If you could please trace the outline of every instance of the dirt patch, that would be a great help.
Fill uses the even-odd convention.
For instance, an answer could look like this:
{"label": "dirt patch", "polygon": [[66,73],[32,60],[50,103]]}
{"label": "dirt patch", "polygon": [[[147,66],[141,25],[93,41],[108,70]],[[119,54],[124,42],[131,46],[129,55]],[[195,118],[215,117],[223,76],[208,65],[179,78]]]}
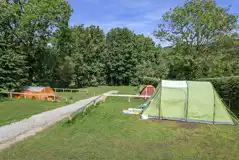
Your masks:
{"label": "dirt patch", "polygon": [[178,128],[192,129],[194,129],[198,127],[197,124],[198,123],[181,122],[177,121],[177,124]]}
{"label": "dirt patch", "polygon": [[168,124],[170,122],[168,120],[164,120],[156,119],[151,119],[152,122],[160,123],[161,124]]}
{"label": "dirt patch", "polygon": [[179,121],[162,120],[159,119],[152,119],[151,121],[156,123],[165,124],[169,125],[169,128],[177,129],[181,128],[188,129],[194,129],[198,128],[198,124],[196,123],[185,122]]}

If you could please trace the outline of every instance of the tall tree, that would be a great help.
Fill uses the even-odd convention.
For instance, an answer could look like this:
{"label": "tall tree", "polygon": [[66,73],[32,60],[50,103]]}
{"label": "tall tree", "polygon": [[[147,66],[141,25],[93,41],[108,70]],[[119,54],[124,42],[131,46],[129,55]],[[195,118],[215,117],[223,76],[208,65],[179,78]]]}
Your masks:
{"label": "tall tree", "polygon": [[[31,84],[34,82],[38,82],[42,80],[47,80],[51,79],[53,70],[54,59],[54,55],[51,47],[49,47],[49,43],[54,35],[55,32],[61,30],[62,26],[67,25],[71,11],[69,6],[66,1],[62,0],[43,0],[39,1],[33,0],[8,0],[1,1],[1,20],[0,24],[1,28],[0,32],[3,33],[1,39],[1,44],[6,47],[1,47],[2,52],[4,52],[4,56],[2,59],[4,64],[0,65],[6,67],[2,69],[2,73],[9,73],[9,76],[4,79],[8,79],[8,83],[11,83],[11,79],[17,82],[18,86],[25,83]],[[11,60],[7,60],[6,57],[16,57]],[[13,74],[17,71],[17,75],[10,76],[12,72]],[[11,64],[11,67],[8,66]],[[27,80],[25,79],[27,76]]]}
{"label": "tall tree", "polygon": [[17,30],[16,34],[21,42],[22,40],[22,50],[26,53],[29,70],[29,76],[28,78],[30,83],[38,80],[42,78],[40,76],[38,79],[38,72],[44,72],[43,68],[41,67],[44,60],[42,62],[42,58],[47,56],[48,50],[49,52],[48,44],[56,31],[59,30],[62,25],[68,21],[71,12],[70,8],[66,1],[60,0],[43,0],[39,1],[31,0],[25,1],[17,0],[13,1],[15,2],[8,4],[12,6],[11,7],[15,8],[19,15],[18,20],[16,23]]}
{"label": "tall tree", "polygon": [[106,68],[107,80],[108,84],[114,85],[123,85],[136,84],[138,83],[137,72],[138,57],[139,57],[134,45],[135,41],[135,35],[133,32],[126,28],[115,28],[110,30],[107,34],[106,38],[107,44],[107,50],[108,52]]}
{"label": "tall tree", "polygon": [[105,84],[104,63],[106,56],[105,57],[106,50],[105,35],[102,29],[101,29],[97,26],[91,26],[87,27],[81,26],[77,26],[72,28],[73,46],[73,55],[75,66],[75,81],[77,86],[79,87],[93,85]]}
{"label": "tall tree", "polygon": [[237,16],[228,13],[229,8],[225,9],[217,6],[215,1],[209,0],[187,0],[183,7],[177,7],[167,12],[163,17],[163,23],[159,24],[158,29],[155,34],[158,38],[172,42],[174,44],[183,44],[188,47],[192,47],[198,50],[202,47],[204,48],[205,46],[213,43],[217,41],[219,36],[231,35],[233,31],[237,28]]}
{"label": "tall tree", "polygon": [[167,63],[165,62],[166,58],[163,54],[160,46],[156,46],[153,40],[149,37],[145,37],[145,36],[141,34],[142,35],[136,35],[135,38],[135,48],[138,54],[137,72],[137,76],[141,79],[144,77],[152,77],[165,78],[167,75],[168,74]]}
{"label": "tall tree", "polygon": [[28,72],[28,68],[26,65],[26,57],[24,53],[21,48],[22,44],[16,35],[17,30],[16,21],[18,21],[18,16],[16,15],[16,11],[8,2],[4,0],[0,0],[0,11],[1,9],[0,16],[0,89],[11,89],[16,88],[27,83]]}
{"label": "tall tree", "polygon": [[217,44],[222,44],[226,37],[232,37],[234,31],[238,28],[237,21],[238,17],[229,13],[229,8],[225,9],[217,6],[214,0],[187,0],[183,6],[172,9],[163,16],[163,22],[159,24],[158,29],[155,34],[159,39],[171,42],[174,47],[172,55],[173,59],[170,63],[170,78],[191,79],[214,76],[224,76],[233,74],[229,68],[233,68],[231,62],[232,56],[225,50],[225,46]]}

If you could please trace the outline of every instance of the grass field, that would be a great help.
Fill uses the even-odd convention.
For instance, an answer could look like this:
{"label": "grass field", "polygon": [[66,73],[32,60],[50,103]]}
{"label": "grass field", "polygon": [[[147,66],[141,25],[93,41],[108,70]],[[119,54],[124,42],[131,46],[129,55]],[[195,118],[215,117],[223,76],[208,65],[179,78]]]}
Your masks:
{"label": "grass field", "polygon": [[[239,126],[213,125],[190,123],[183,123],[172,121],[144,120],[140,120],[138,115],[126,115],[122,114],[122,109],[136,106],[144,102],[135,98],[131,103],[127,103],[127,99],[119,98],[108,98],[106,102],[100,105],[87,116],[82,119],[78,118],[74,124],[66,124],[66,122],[61,122],[38,135],[16,145],[15,146],[0,153],[0,160],[5,160],[9,159],[14,160],[67,160],[72,159],[76,160],[101,159],[117,160],[134,159],[142,159],[169,160],[173,159],[186,160],[214,160],[218,159],[231,160],[238,160],[239,154]],[[123,90],[129,93],[134,91],[133,87]]]}
{"label": "grass field", "polygon": [[[61,96],[67,97],[69,102],[67,103],[63,100],[60,101],[62,102],[51,102],[38,100],[20,99],[8,99],[2,102],[0,102],[0,126],[4,125],[24,119],[36,114],[63,106],[67,105],[74,102],[97,95],[98,95],[107,91],[116,89],[116,87],[108,87],[102,86],[100,87],[93,87],[87,88],[89,92],[87,95],[85,92],[78,92],[74,93],[68,92],[58,92],[57,94]],[[123,91],[127,92],[127,87],[119,87],[120,90]]]}

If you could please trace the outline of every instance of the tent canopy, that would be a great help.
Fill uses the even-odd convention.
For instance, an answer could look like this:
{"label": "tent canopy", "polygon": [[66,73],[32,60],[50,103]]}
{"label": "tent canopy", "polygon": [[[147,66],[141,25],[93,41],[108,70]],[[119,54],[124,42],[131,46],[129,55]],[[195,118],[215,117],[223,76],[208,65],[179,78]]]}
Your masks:
{"label": "tent canopy", "polygon": [[154,95],[150,99],[148,105],[144,110],[141,116],[143,119],[154,118],[192,122],[197,122],[215,124],[234,124],[231,116],[228,112],[228,109],[222,101],[210,82],[186,81],[176,81],[162,80],[160,85],[158,86]]}
{"label": "tent canopy", "polygon": [[140,95],[143,96],[150,96],[154,93],[155,89],[155,87],[151,85],[145,85],[144,87],[140,88]]}

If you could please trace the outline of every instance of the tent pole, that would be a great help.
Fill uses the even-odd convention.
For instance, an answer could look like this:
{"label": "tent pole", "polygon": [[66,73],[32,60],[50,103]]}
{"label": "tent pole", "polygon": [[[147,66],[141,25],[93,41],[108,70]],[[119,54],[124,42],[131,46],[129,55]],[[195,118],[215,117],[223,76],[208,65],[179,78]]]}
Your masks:
{"label": "tent pole", "polygon": [[161,102],[162,88],[162,80],[160,83],[160,91],[159,104],[159,119],[161,119]]}
{"label": "tent pole", "polygon": [[188,103],[189,99],[188,101],[189,93],[188,81],[186,81],[187,87],[186,100],[186,104],[185,108],[186,106],[185,111],[185,119],[187,123],[188,115],[188,105],[189,101]]}
{"label": "tent pole", "polygon": [[213,112],[213,124],[215,124],[215,111],[216,107],[215,100],[215,90],[212,84],[213,83],[211,83],[213,91],[214,102],[214,106],[212,107],[214,107]]}
{"label": "tent pole", "polygon": [[[147,97],[148,95],[148,87],[146,87],[146,95]],[[146,98],[145,96],[145,101],[146,99]]]}

